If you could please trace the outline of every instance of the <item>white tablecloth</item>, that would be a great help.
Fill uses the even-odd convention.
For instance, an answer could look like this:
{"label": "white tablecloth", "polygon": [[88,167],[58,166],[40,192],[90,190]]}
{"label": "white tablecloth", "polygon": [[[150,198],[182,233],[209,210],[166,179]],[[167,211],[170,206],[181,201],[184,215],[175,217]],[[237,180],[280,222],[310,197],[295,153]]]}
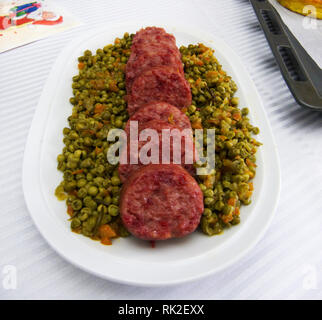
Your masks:
{"label": "white tablecloth", "polygon": [[[84,22],[82,26],[34,43],[0,54],[0,250],[0,299],[42,299],[46,298],[79,299],[256,299],[284,298],[317,299],[322,297],[322,115],[305,110],[298,106],[288,90],[248,1],[236,0],[204,0],[105,1],[104,0],[57,1],[69,9]],[[72,39],[88,29],[110,22],[116,23],[129,20],[145,20],[155,18],[189,25],[193,23],[223,38],[239,54],[254,80],[262,98],[273,128],[279,149],[282,172],[282,189],[280,202],[273,222],[264,237],[250,253],[240,261],[226,270],[196,282],[172,287],[158,288],[141,288],[111,283],[81,271],[64,260],[52,250],[36,229],[28,213],[23,196],[21,180],[23,153],[27,135],[40,94],[51,67],[61,49]],[[6,269],[8,265],[17,268],[17,289],[6,290]]]}

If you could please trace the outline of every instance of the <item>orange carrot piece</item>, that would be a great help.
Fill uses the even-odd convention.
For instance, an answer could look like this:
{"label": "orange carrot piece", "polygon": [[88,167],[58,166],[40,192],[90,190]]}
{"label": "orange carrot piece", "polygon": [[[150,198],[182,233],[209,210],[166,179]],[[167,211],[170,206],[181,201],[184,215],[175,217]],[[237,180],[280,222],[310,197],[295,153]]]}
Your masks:
{"label": "orange carrot piece", "polygon": [[201,82],[201,78],[200,77],[195,81],[195,85],[198,86],[199,86]]}
{"label": "orange carrot piece", "polygon": [[232,119],[235,119],[237,121],[241,120],[241,114],[237,112],[238,113],[234,113],[232,117],[234,118]]}
{"label": "orange carrot piece", "polygon": [[218,72],[216,71],[209,71],[206,73],[206,77],[209,78],[214,77],[218,75]]}
{"label": "orange carrot piece", "polygon": [[102,149],[97,147],[96,145],[95,151],[96,155],[102,152]]}
{"label": "orange carrot piece", "polygon": [[228,198],[227,204],[231,206],[235,206],[237,199],[235,198],[230,198],[229,200]]}
{"label": "orange carrot piece", "polygon": [[232,213],[227,215],[222,215],[221,218],[223,222],[227,224],[229,222],[233,220],[233,215]]}
{"label": "orange carrot piece", "polygon": [[102,113],[104,110],[104,105],[100,104],[96,104],[94,111],[95,114],[100,113]]}
{"label": "orange carrot piece", "polygon": [[201,119],[199,119],[195,120],[192,124],[192,128],[195,129],[200,129],[204,128],[202,126]]}
{"label": "orange carrot piece", "polygon": [[67,212],[71,217],[73,215],[74,211],[71,205],[68,205],[67,208]]}
{"label": "orange carrot piece", "polygon": [[78,169],[80,170],[76,170],[71,173],[74,175],[83,173],[84,170],[82,169]]}
{"label": "orange carrot piece", "polygon": [[116,232],[108,225],[106,224],[101,226],[100,226],[99,230],[99,234],[101,239],[101,243],[107,245],[111,245],[112,243],[110,239],[113,238],[117,237],[117,236]]}
{"label": "orange carrot piece", "polygon": [[109,88],[112,92],[116,92],[120,89],[118,89],[116,81],[112,80],[114,81],[111,81],[109,85]]}
{"label": "orange carrot piece", "polygon": [[247,166],[250,167],[250,166],[253,167],[257,167],[257,165],[247,158],[246,161]]}
{"label": "orange carrot piece", "polygon": [[112,240],[111,242],[110,238],[102,238],[101,241],[102,244],[105,245],[112,245]]}

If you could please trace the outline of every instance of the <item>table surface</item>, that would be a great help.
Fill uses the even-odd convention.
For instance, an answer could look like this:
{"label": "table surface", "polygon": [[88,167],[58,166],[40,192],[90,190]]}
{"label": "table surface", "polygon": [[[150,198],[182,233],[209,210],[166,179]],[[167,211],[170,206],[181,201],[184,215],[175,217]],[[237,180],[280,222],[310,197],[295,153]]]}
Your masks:
{"label": "table surface", "polygon": [[[73,12],[84,24],[79,27],[1,54],[0,59],[0,202],[1,206],[0,237],[0,299],[322,299],[322,289],[322,115],[300,108],[291,95],[281,75],[249,2],[244,0],[205,0],[103,1],[103,0],[56,1]],[[103,280],[80,270],[67,262],[51,249],[35,227],[27,210],[23,195],[21,179],[23,154],[27,136],[38,100],[53,63],[63,47],[83,32],[107,23],[114,23],[137,20],[144,24],[145,19],[150,20],[154,18],[161,20],[189,25],[194,24],[224,39],[238,54],[247,68],[257,87],[270,120],[279,150],[282,174],[282,187],[281,196],[274,220],[263,238],[250,253],[236,264],[221,272],[198,281],[178,286],[158,288],[144,288],[122,285]],[[14,266],[17,271],[17,289],[6,289],[6,266]]]}

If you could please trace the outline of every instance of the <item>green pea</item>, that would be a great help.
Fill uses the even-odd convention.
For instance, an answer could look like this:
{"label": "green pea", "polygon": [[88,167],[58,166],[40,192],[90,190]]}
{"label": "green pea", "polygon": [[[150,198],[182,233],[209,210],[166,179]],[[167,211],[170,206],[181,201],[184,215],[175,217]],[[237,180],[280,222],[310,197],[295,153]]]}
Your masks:
{"label": "green pea", "polygon": [[96,217],[98,217],[98,211],[94,210],[91,212],[91,216],[92,215]]}
{"label": "green pea", "polygon": [[105,204],[108,205],[112,203],[112,198],[110,196],[106,196],[103,201],[104,201]]}
{"label": "green pea", "polygon": [[73,175],[71,170],[65,170],[64,174],[63,174],[65,181],[72,181],[74,179],[74,175]]}
{"label": "green pea", "polygon": [[238,216],[234,216],[232,221],[230,222],[232,225],[236,225],[240,223],[240,217]]}
{"label": "green pea", "polygon": [[89,208],[93,210],[95,210],[97,207],[97,203],[93,200],[91,200],[88,205]]}
{"label": "green pea", "polygon": [[63,162],[65,160],[65,156],[62,154],[61,154],[57,156],[57,161],[59,162]]}
{"label": "green pea", "polygon": [[64,185],[64,190],[67,192],[69,192],[75,189],[77,185],[76,182],[77,181],[72,180],[74,181],[67,181]]}
{"label": "green pea", "polygon": [[93,142],[91,138],[89,137],[85,137],[84,140],[84,144],[87,146],[91,146]]}
{"label": "green pea", "polygon": [[90,207],[91,201],[92,203],[92,198],[90,196],[86,196],[83,200],[83,204],[84,203],[86,207]]}
{"label": "green pea", "polygon": [[73,170],[77,168],[78,164],[78,162],[76,161],[68,161],[66,164],[67,168],[73,169]]}
{"label": "green pea", "polygon": [[102,186],[104,182],[104,178],[100,177],[95,177],[93,181],[96,186]]}
{"label": "green pea", "polygon": [[112,199],[112,203],[116,205],[120,204],[119,203],[119,199],[120,199],[119,195],[114,195]]}
{"label": "green pea", "polygon": [[94,226],[95,228],[97,217],[93,216],[92,216],[88,219],[86,227],[88,228],[86,229],[93,230]]}
{"label": "green pea", "polygon": [[115,186],[117,186],[121,184],[121,182],[119,178],[120,177],[114,176],[111,178],[111,183]]}
{"label": "green pea", "polygon": [[[124,89],[125,87],[125,83],[124,82],[120,82],[118,85],[119,89]],[[127,59],[124,57],[122,57],[122,62],[126,62]]]}
{"label": "green pea", "polygon": [[111,204],[110,206],[109,204],[108,211],[109,215],[113,216],[117,216],[119,213],[119,207],[113,204]]}
{"label": "green pea", "polygon": [[93,174],[89,173],[87,173],[86,177],[87,181],[92,181],[94,179]]}
{"label": "green pea", "polygon": [[81,231],[84,236],[91,237],[92,236],[91,231],[86,229],[84,224],[83,227]]}
{"label": "green pea", "polygon": [[79,189],[77,193],[77,194],[79,198],[83,198],[87,195],[87,191],[86,188],[83,187]]}
{"label": "green pea", "polygon": [[230,188],[231,184],[229,181],[223,181],[223,186],[226,188]]}
{"label": "green pea", "polygon": [[205,110],[206,114],[211,114],[213,112],[213,108],[211,106],[207,106],[206,108],[205,106],[204,112]]}
{"label": "green pea", "polygon": [[247,108],[243,108],[241,111],[243,116],[244,116],[248,115],[249,111],[249,109]]}
{"label": "green pea", "polygon": [[189,113],[193,114],[191,113],[194,113],[196,110],[196,106],[195,105],[191,105],[191,107],[190,105],[188,109]]}
{"label": "green pea", "polygon": [[202,95],[201,94],[198,98],[198,101],[201,103],[205,103],[206,102],[206,98]]}
{"label": "green pea", "polygon": [[101,204],[102,205],[99,205],[97,209],[99,213],[101,213],[106,214],[108,210],[109,209],[105,206]]}
{"label": "green pea", "polygon": [[85,177],[86,176],[82,173],[77,173],[75,176],[76,180],[84,179]]}
{"label": "green pea", "polygon": [[73,218],[71,222],[71,228],[74,229],[78,228],[81,224],[81,221],[77,218]]}
{"label": "green pea", "polygon": [[232,213],[234,209],[234,207],[229,205],[225,205],[223,209],[223,214],[228,215]]}
{"label": "green pea", "polygon": [[123,125],[123,124],[122,120],[118,119],[115,121],[115,125],[117,128],[121,128]]}
{"label": "green pea", "polygon": [[214,193],[212,189],[207,189],[206,191],[205,189],[204,196],[207,197],[213,197],[214,195]]}
{"label": "green pea", "polygon": [[92,214],[92,210],[88,207],[83,207],[80,211],[81,215],[87,214],[88,216]]}
{"label": "green pea", "polygon": [[217,234],[219,234],[222,230],[222,229],[218,221],[218,219],[217,215],[214,214],[210,216],[203,216],[201,220],[201,227],[204,233],[210,236]]}
{"label": "green pea", "polygon": [[119,194],[120,190],[120,187],[118,186],[113,186],[111,189],[113,195],[115,195]]}
{"label": "green pea", "polygon": [[86,158],[88,159],[83,160],[80,165],[82,169],[83,168],[88,168],[92,166],[92,160],[90,158]]}
{"label": "green pea", "polygon": [[65,127],[63,130],[64,137],[65,136],[67,136],[69,134],[70,130],[70,128]]}
{"label": "green pea", "polygon": [[73,82],[75,83],[72,83],[72,87],[73,89],[77,89],[81,87],[80,86],[77,82]]}
{"label": "green pea", "polygon": [[74,156],[77,160],[78,159],[80,158],[82,154],[82,150],[79,150],[79,149],[74,152]]}
{"label": "green pea", "polygon": [[104,225],[102,224],[106,224],[110,222],[111,222],[112,218],[109,214],[105,214],[102,219],[101,224]]}
{"label": "green pea", "polygon": [[[103,165],[99,165],[96,169],[97,173],[99,174],[103,174],[105,170],[105,166]],[[100,155],[102,155],[102,157],[105,157],[105,155],[101,153]]]}
{"label": "green pea", "polygon": [[204,199],[204,204],[208,206],[209,205],[213,204],[214,203],[214,199],[209,197],[208,197]]}
{"label": "green pea", "polygon": [[212,214],[212,213],[211,209],[207,208],[205,208],[203,214],[205,216],[211,216]]}
{"label": "green pea", "polygon": [[79,211],[82,207],[82,201],[78,199],[77,199],[73,201],[72,204],[72,208],[77,211],[78,209]]}
{"label": "green pea", "polygon": [[79,179],[77,182],[77,187],[79,188],[83,188],[87,183],[86,179],[82,178],[83,179]]}
{"label": "green pea", "polygon": [[61,171],[64,171],[66,168],[66,164],[62,162],[59,162],[57,166],[57,169]]}
{"label": "green pea", "polygon": [[236,97],[232,98],[231,101],[232,105],[238,105],[239,101],[240,100]]}
{"label": "green pea", "polygon": [[96,196],[98,192],[98,191],[97,187],[93,186],[90,186],[88,189],[88,194],[92,196]]}
{"label": "green pea", "polygon": [[105,120],[110,120],[111,117],[111,113],[110,112],[106,110],[106,112],[105,110],[102,114],[102,119]]}
{"label": "green pea", "polygon": [[88,215],[89,214],[85,213],[83,214],[78,218],[82,221],[84,221],[88,219]]}

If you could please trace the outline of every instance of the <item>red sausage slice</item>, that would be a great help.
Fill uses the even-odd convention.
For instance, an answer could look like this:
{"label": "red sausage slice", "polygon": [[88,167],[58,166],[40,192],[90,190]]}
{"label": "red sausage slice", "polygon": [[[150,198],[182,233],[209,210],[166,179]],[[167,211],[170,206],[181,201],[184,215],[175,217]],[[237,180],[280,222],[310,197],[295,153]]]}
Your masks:
{"label": "red sausage slice", "polygon": [[190,176],[188,172],[178,165],[156,165],[152,164],[144,167],[135,172],[123,187],[121,193],[120,212],[123,223],[130,233],[139,238],[146,240],[162,240],[173,238],[182,237],[194,231],[197,227],[204,209],[203,202],[203,195],[201,190],[195,179]]}
{"label": "red sausage slice", "polygon": [[131,116],[126,125],[125,130],[128,136],[129,135],[130,125],[130,121],[138,121],[139,128],[147,122],[154,120],[161,120],[167,122],[176,126],[181,130],[186,129],[191,129],[191,124],[189,118],[184,113],[174,106],[168,103],[164,102],[152,102],[143,106],[135,113]]}
{"label": "red sausage slice", "polygon": [[137,32],[133,38],[131,51],[132,50],[136,51],[136,48],[142,47],[146,45],[148,43],[156,43],[161,45],[159,46],[167,45],[169,45],[176,49],[176,41],[174,36],[170,34],[167,33],[163,28],[153,27],[148,27],[144,29],[142,29]]}
{"label": "red sausage slice", "polygon": [[[139,127],[139,134],[146,129],[154,129],[159,138],[155,143],[144,141],[138,141],[138,151],[137,155],[140,155],[140,152],[147,143],[150,143],[151,150],[154,147],[159,151],[159,157],[155,158],[155,162],[152,160],[148,163],[144,161],[141,156],[135,158],[138,159],[137,163],[130,163],[131,157],[134,158],[135,151],[133,144],[129,139],[127,146],[121,155],[121,159],[126,160],[126,163],[120,163],[118,169],[119,175],[122,182],[125,182],[133,172],[137,170],[142,166],[151,163],[167,163],[162,158],[162,138],[163,130],[169,129],[171,133],[175,133],[171,130],[177,129],[178,133],[182,132],[177,126],[161,120],[152,120]],[[186,136],[181,136],[177,139],[170,140],[169,151],[170,149],[168,163],[173,163],[175,159],[174,158],[175,152],[179,147],[181,148],[179,158],[180,163],[191,175],[195,175],[195,169],[193,163],[195,160],[193,139],[192,138],[192,131]],[[186,161],[186,155],[187,157],[189,161]]]}
{"label": "red sausage slice", "polygon": [[160,44],[148,43],[143,47],[134,51],[132,49],[131,55],[128,62],[126,66],[126,84],[127,92],[130,93],[133,82],[137,76],[141,74],[145,71],[154,67],[165,66],[170,66],[176,69],[181,73],[184,74],[183,67],[179,50],[169,46],[160,46]]}
{"label": "red sausage slice", "polygon": [[158,67],[147,70],[135,79],[132,86],[131,93],[128,97],[128,111],[131,116],[134,113],[144,104],[155,101],[163,101],[171,104],[180,109],[187,107],[191,104],[191,93],[189,84],[181,73],[176,69],[164,66],[162,67]]}

